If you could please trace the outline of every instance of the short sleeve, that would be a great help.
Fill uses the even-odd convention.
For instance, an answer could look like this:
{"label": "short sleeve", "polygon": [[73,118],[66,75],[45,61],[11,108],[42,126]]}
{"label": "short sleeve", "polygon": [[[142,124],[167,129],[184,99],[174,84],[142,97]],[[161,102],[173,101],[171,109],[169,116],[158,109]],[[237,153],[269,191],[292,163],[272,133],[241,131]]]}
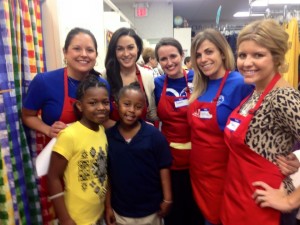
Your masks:
{"label": "short sleeve", "polygon": [[69,161],[73,154],[74,144],[74,138],[72,134],[69,130],[68,127],[60,132],[57,138],[57,140],[53,148],[53,151],[56,152],[61,155]]}
{"label": "short sleeve", "polygon": [[37,110],[36,111],[42,108],[42,105],[45,101],[45,91],[44,82],[42,74],[37,74],[31,82],[29,86],[28,91],[23,101],[23,107],[27,109],[33,110]]}
{"label": "short sleeve", "polygon": [[154,147],[157,152],[158,162],[159,168],[165,168],[170,167],[172,162],[172,158],[169,146],[167,141],[163,134],[161,133],[157,130],[158,131],[154,133],[153,138]]}

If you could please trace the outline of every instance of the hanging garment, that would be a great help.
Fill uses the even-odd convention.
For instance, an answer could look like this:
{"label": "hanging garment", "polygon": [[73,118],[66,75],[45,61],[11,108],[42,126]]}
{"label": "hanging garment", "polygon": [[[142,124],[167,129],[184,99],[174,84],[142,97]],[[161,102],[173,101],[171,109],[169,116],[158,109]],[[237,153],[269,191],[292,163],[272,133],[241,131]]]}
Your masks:
{"label": "hanging garment", "polygon": [[[0,69],[0,82],[2,90],[9,88],[11,91],[3,95],[3,100],[0,107],[5,116],[5,120],[1,121],[1,143],[0,147],[3,170],[2,169],[4,185],[0,184],[1,205],[0,210],[0,224],[20,224],[24,225],[31,224],[41,224],[40,205],[34,170],[34,153],[30,151],[20,116],[22,104],[22,97],[25,93],[27,81],[31,80],[32,71],[43,70],[43,62],[36,60],[39,56],[42,61],[41,53],[43,40],[41,36],[40,5],[40,1],[0,1],[0,6],[1,48],[4,47],[0,54],[2,57]],[[3,195],[2,191],[6,191],[5,196]],[[3,89],[3,85],[7,85]]]}
{"label": "hanging garment", "polygon": [[261,156],[251,149],[245,143],[245,137],[248,130],[248,127],[256,111],[260,106],[265,96],[269,93],[280,78],[280,74],[277,74],[270,83],[260,97],[254,108],[250,110],[248,116],[243,116],[238,113],[240,108],[247,99],[240,104],[240,106],[235,109],[228,119],[227,125],[224,131],[226,144],[229,146],[230,152],[224,191],[224,197],[221,212],[222,225],[234,225],[238,224],[249,225],[257,224],[270,225],[279,225],[280,219],[280,212],[271,208],[262,208],[256,204],[252,196],[256,188],[251,184],[255,181],[264,181],[272,187],[275,188],[279,188],[284,177],[277,166],[268,160]]}
{"label": "hanging garment", "polygon": [[212,102],[202,102],[195,100],[189,107],[188,117],[191,128],[191,133],[192,147],[190,161],[190,173],[194,197],[205,218],[210,222],[214,224],[220,224],[220,211],[223,193],[224,182],[226,175],[226,170],[229,150],[224,141],[224,136],[223,132],[219,127],[217,119],[217,102],[230,71],[226,71],[216,95]]}
{"label": "hanging garment", "polygon": [[283,78],[287,81],[296,89],[298,88],[298,71],[299,43],[299,37],[298,26],[298,22],[296,18],[292,18],[289,22],[289,23],[284,25],[285,31],[289,34],[288,47],[289,48],[285,56],[285,60],[287,64],[288,68],[287,72],[283,73]]}

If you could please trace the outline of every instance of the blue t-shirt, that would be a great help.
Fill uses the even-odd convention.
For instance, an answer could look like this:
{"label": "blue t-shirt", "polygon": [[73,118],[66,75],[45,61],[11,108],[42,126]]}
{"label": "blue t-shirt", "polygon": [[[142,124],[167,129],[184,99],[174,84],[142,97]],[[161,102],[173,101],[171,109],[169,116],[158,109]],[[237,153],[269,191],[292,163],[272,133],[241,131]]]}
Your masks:
{"label": "blue t-shirt", "polygon": [[[28,91],[23,101],[23,107],[30,110],[36,110],[34,111],[42,110],[42,119],[47,125],[51,125],[60,118],[62,112],[64,101],[64,68],[60,69],[43,73],[37,74],[31,82],[29,86]],[[78,85],[81,82],[71,78],[67,78],[71,81],[68,82],[68,95],[72,98],[76,98],[76,92]],[[109,85],[107,81],[100,77],[99,76],[99,80],[107,85],[109,90]]]}
{"label": "blue t-shirt", "polygon": [[160,174],[160,169],[169,167],[172,161],[171,154],[166,140],[159,130],[141,120],[141,128],[128,144],[118,131],[119,122],[114,126],[107,130],[108,150],[108,170],[111,187],[111,201],[113,209],[120,215],[128,217],[136,218],[147,216],[158,211],[163,198]]}
{"label": "blue t-shirt", "polygon": [[[183,78],[175,78],[177,79],[168,78],[168,83],[166,91],[166,95],[169,96],[173,96],[180,97],[187,96],[186,89],[186,82],[185,77],[181,77]],[[154,79],[155,87],[154,91],[156,104],[158,105],[161,95],[163,88],[164,82],[166,78],[165,74],[161,76],[159,76]],[[188,84],[189,90],[190,88],[190,93],[192,93],[192,83],[194,75],[194,71],[190,70],[187,75]]]}
{"label": "blue t-shirt", "polygon": [[[225,83],[222,91],[219,97],[217,105],[217,118],[220,129],[224,130],[228,117],[235,108],[239,105],[242,100],[250,94],[253,90],[254,86],[250,85],[244,83],[244,79],[239,72],[233,71],[229,75]],[[212,102],[213,98],[215,97],[219,87],[222,81],[222,78],[215,80],[209,80],[208,83],[206,92],[201,95],[198,99],[198,101],[203,102]]]}

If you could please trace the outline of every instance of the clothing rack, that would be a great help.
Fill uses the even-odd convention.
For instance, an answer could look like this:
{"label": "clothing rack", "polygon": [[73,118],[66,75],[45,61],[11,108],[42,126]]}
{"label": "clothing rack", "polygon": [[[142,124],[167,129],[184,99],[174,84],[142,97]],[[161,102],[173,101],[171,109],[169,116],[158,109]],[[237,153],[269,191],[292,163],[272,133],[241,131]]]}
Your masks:
{"label": "clothing rack", "polygon": [[261,9],[262,8],[258,9],[253,7],[250,7],[250,15],[259,13],[260,14],[264,14],[264,17],[267,18],[272,18],[276,19],[280,22],[287,22],[292,18],[294,17],[300,20],[300,5],[293,5],[281,4],[279,5],[271,5],[265,8]]}
{"label": "clothing rack", "polygon": [[227,25],[221,26],[219,27],[219,31],[224,35],[229,35],[236,34],[245,26],[243,25],[231,25],[225,24]]}

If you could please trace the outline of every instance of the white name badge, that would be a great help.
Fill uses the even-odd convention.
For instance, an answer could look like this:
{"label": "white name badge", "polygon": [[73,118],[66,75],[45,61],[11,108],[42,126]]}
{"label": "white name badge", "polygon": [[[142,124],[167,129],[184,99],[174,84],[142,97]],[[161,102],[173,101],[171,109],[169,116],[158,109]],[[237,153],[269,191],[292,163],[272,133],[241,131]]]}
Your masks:
{"label": "white name badge", "polygon": [[211,119],[212,118],[212,114],[210,114],[209,110],[205,108],[206,109],[200,109],[200,118],[205,119]]}
{"label": "white name badge", "polygon": [[175,100],[174,105],[175,103],[175,108],[180,108],[181,107],[188,106],[188,99],[178,99],[180,100]]}
{"label": "white name badge", "polygon": [[231,131],[237,131],[235,130],[239,127],[240,123],[240,120],[232,118],[231,118],[229,123],[226,127]]}

